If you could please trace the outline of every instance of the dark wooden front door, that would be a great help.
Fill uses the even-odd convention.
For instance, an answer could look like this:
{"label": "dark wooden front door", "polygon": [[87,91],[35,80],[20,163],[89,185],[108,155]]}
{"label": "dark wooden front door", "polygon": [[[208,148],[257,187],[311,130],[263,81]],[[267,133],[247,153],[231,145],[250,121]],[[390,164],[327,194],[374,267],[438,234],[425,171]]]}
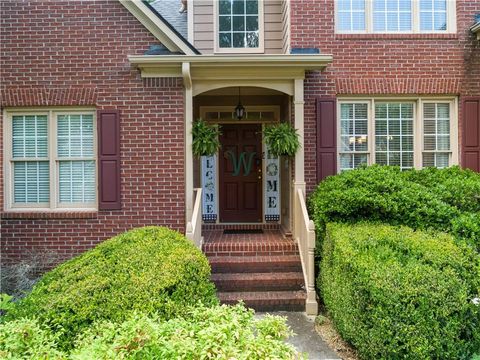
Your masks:
{"label": "dark wooden front door", "polygon": [[221,222],[262,222],[262,176],[261,172],[262,166],[261,125],[254,124],[242,125],[229,125],[222,125],[221,146],[219,161],[219,166],[220,212],[219,216]]}

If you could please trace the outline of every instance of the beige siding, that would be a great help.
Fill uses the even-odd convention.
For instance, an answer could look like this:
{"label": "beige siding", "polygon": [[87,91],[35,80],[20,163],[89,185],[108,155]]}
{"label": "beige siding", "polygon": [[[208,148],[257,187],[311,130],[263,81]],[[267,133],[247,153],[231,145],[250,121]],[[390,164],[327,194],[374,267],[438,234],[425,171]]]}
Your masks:
{"label": "beige siding", "polygon": [[289,0],[286,0],[282,1],[282,36],[283,40],[282,47],[284,53],[289,53],[290,49],[290,2]]}
{"label": "beige siding", "polygon": [[[286,4],[287,0],[264,0],[264,49],[265,53],[284,53],[288,40],[285,39],[285,34],[287,34],[288,24],[283,23],[288,17],[285,13],[287,8]],[[194,0],[193,5],[194,41],[194,45],[202,54],[210,54],[214,53],[214,38],[215,34],[214,23],[214,9],[213,0]]]}

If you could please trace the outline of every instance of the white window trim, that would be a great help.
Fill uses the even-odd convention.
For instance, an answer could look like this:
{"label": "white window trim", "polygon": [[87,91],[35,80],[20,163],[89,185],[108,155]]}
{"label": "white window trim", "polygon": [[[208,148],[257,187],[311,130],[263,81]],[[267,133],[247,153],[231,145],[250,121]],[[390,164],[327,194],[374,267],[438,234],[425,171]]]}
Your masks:
{"label": "white window trim", "polygon": [[213,1],[214,5],[214,47],[215,53],[226,54],[231,54],[260,53],[264,53],[264,0],[258,0],[258,5],[259,9],[258,13],[259,33],[259,44],[258,48],[251,48],[247,47],[243,48],[220,48],[218,39],[219,29],[219,0]]}
{"label": "white window trim", "polygon": [[420,0],[412,0],[412,30],[404,31],[373,31],[373,0],[365,0],[365,23],[366,29],[353,31],[349,30],[341,30],[338,26],[339,22],[338,17],[338,7],[337,0],[334,0],[335,6],[335,32],[339,34],[453,34],[457,32],[456,19],[456,0],[447,0],[447,30],[428,30],[424,31],[420,30]]}
{"label": "white window trim", "polygon": [[[414,104],[414,125],[413,129],[414,145],[414,164],[413,168],[418,170],[423,168],[424,137],[423,136],[423,104],[428,103],[450,103],[450,166],[459,165],[458,132],[458,97],[395,97],[388,96],[384,97],[363,98],[355,97],[337,97],[337,117],[336,121],[337,127],[337,173],[341,173],[340,162],[340,154],[345,153],[356,153],[341,151],[341,104],[346,103],[367,103],[368,119],[368,142],[367,165],[375,165],[375,116],[374,112],[375,106],[375,102],[408,102]],[[438,151],[446,154],[449,151]]]}
{"label": "white window trim", "polygon": [[[41,108],[13,108],[5,109],[3,112],[4,165],[4,210],[10,212],[59,212],[98,211],[98,170],[95,171],[95,203],[78,203],[63,205],[59,202],[59,178],[57,150],[57,126],[56,115],[66,115],[87,114],[93,116],[93,130],[94,134],[93,145],[93,150],[95,165],[95,169],[97,169],[97,149],[96,112],[94,108],[71,107]],[[12,169],[13,159],[12,149],[13,117],[19,115],[47,115],[48,142],[47,144],[48,152],[50,187],[50,202],[39,204],[14,204],[14,194],[13,173]]]}

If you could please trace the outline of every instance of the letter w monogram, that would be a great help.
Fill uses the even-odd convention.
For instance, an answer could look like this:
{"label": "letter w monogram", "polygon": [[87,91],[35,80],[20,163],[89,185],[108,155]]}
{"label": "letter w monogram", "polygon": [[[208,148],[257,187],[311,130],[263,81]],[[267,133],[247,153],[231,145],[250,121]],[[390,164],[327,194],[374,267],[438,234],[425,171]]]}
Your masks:
{"label": "letter w monogram", "polygon": [[[240,171],[243,164],[244,173],[243,176],[248,176],[250,173],[252,169],[253,159],[256,154],[256,152],[249,152],[251,153],[244,152],[240,153],[238,160],[237,159],[235,155],[232,151],[229,150],[224,153],[230,158],[233,166],[233,176],[238,176],[240,173]],[[248,156],[248,161],[247,159]]]}

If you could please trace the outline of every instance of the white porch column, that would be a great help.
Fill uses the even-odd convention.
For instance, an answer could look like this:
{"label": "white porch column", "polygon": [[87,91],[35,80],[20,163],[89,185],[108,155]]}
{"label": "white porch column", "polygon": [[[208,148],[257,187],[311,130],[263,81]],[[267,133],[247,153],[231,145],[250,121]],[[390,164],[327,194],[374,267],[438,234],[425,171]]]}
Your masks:
{"label": "white porch column", "polygon": [[185,102],[184,106],[185,124],[185,168],[184,172],[185,176],[185,200],[186,214],[185,225],[191,220],[193,212],[194,195],[193,182],[193,165],[192,142],[192,131],[193,109],[193,92],[190,71],[190,63],[182,63],[182,72],[185,90]]}
{"label": "white porch column", "polygon": [[297,152],[295,156],[294,179],[294,194],[296,194],[298,188],[302,189],[304,193],[306,188],[305,184],[304,167],[304,160],[305,156],[304,141],[304,78],[294,79],[294,124],[298,134],[299,134],[300,148]]}

